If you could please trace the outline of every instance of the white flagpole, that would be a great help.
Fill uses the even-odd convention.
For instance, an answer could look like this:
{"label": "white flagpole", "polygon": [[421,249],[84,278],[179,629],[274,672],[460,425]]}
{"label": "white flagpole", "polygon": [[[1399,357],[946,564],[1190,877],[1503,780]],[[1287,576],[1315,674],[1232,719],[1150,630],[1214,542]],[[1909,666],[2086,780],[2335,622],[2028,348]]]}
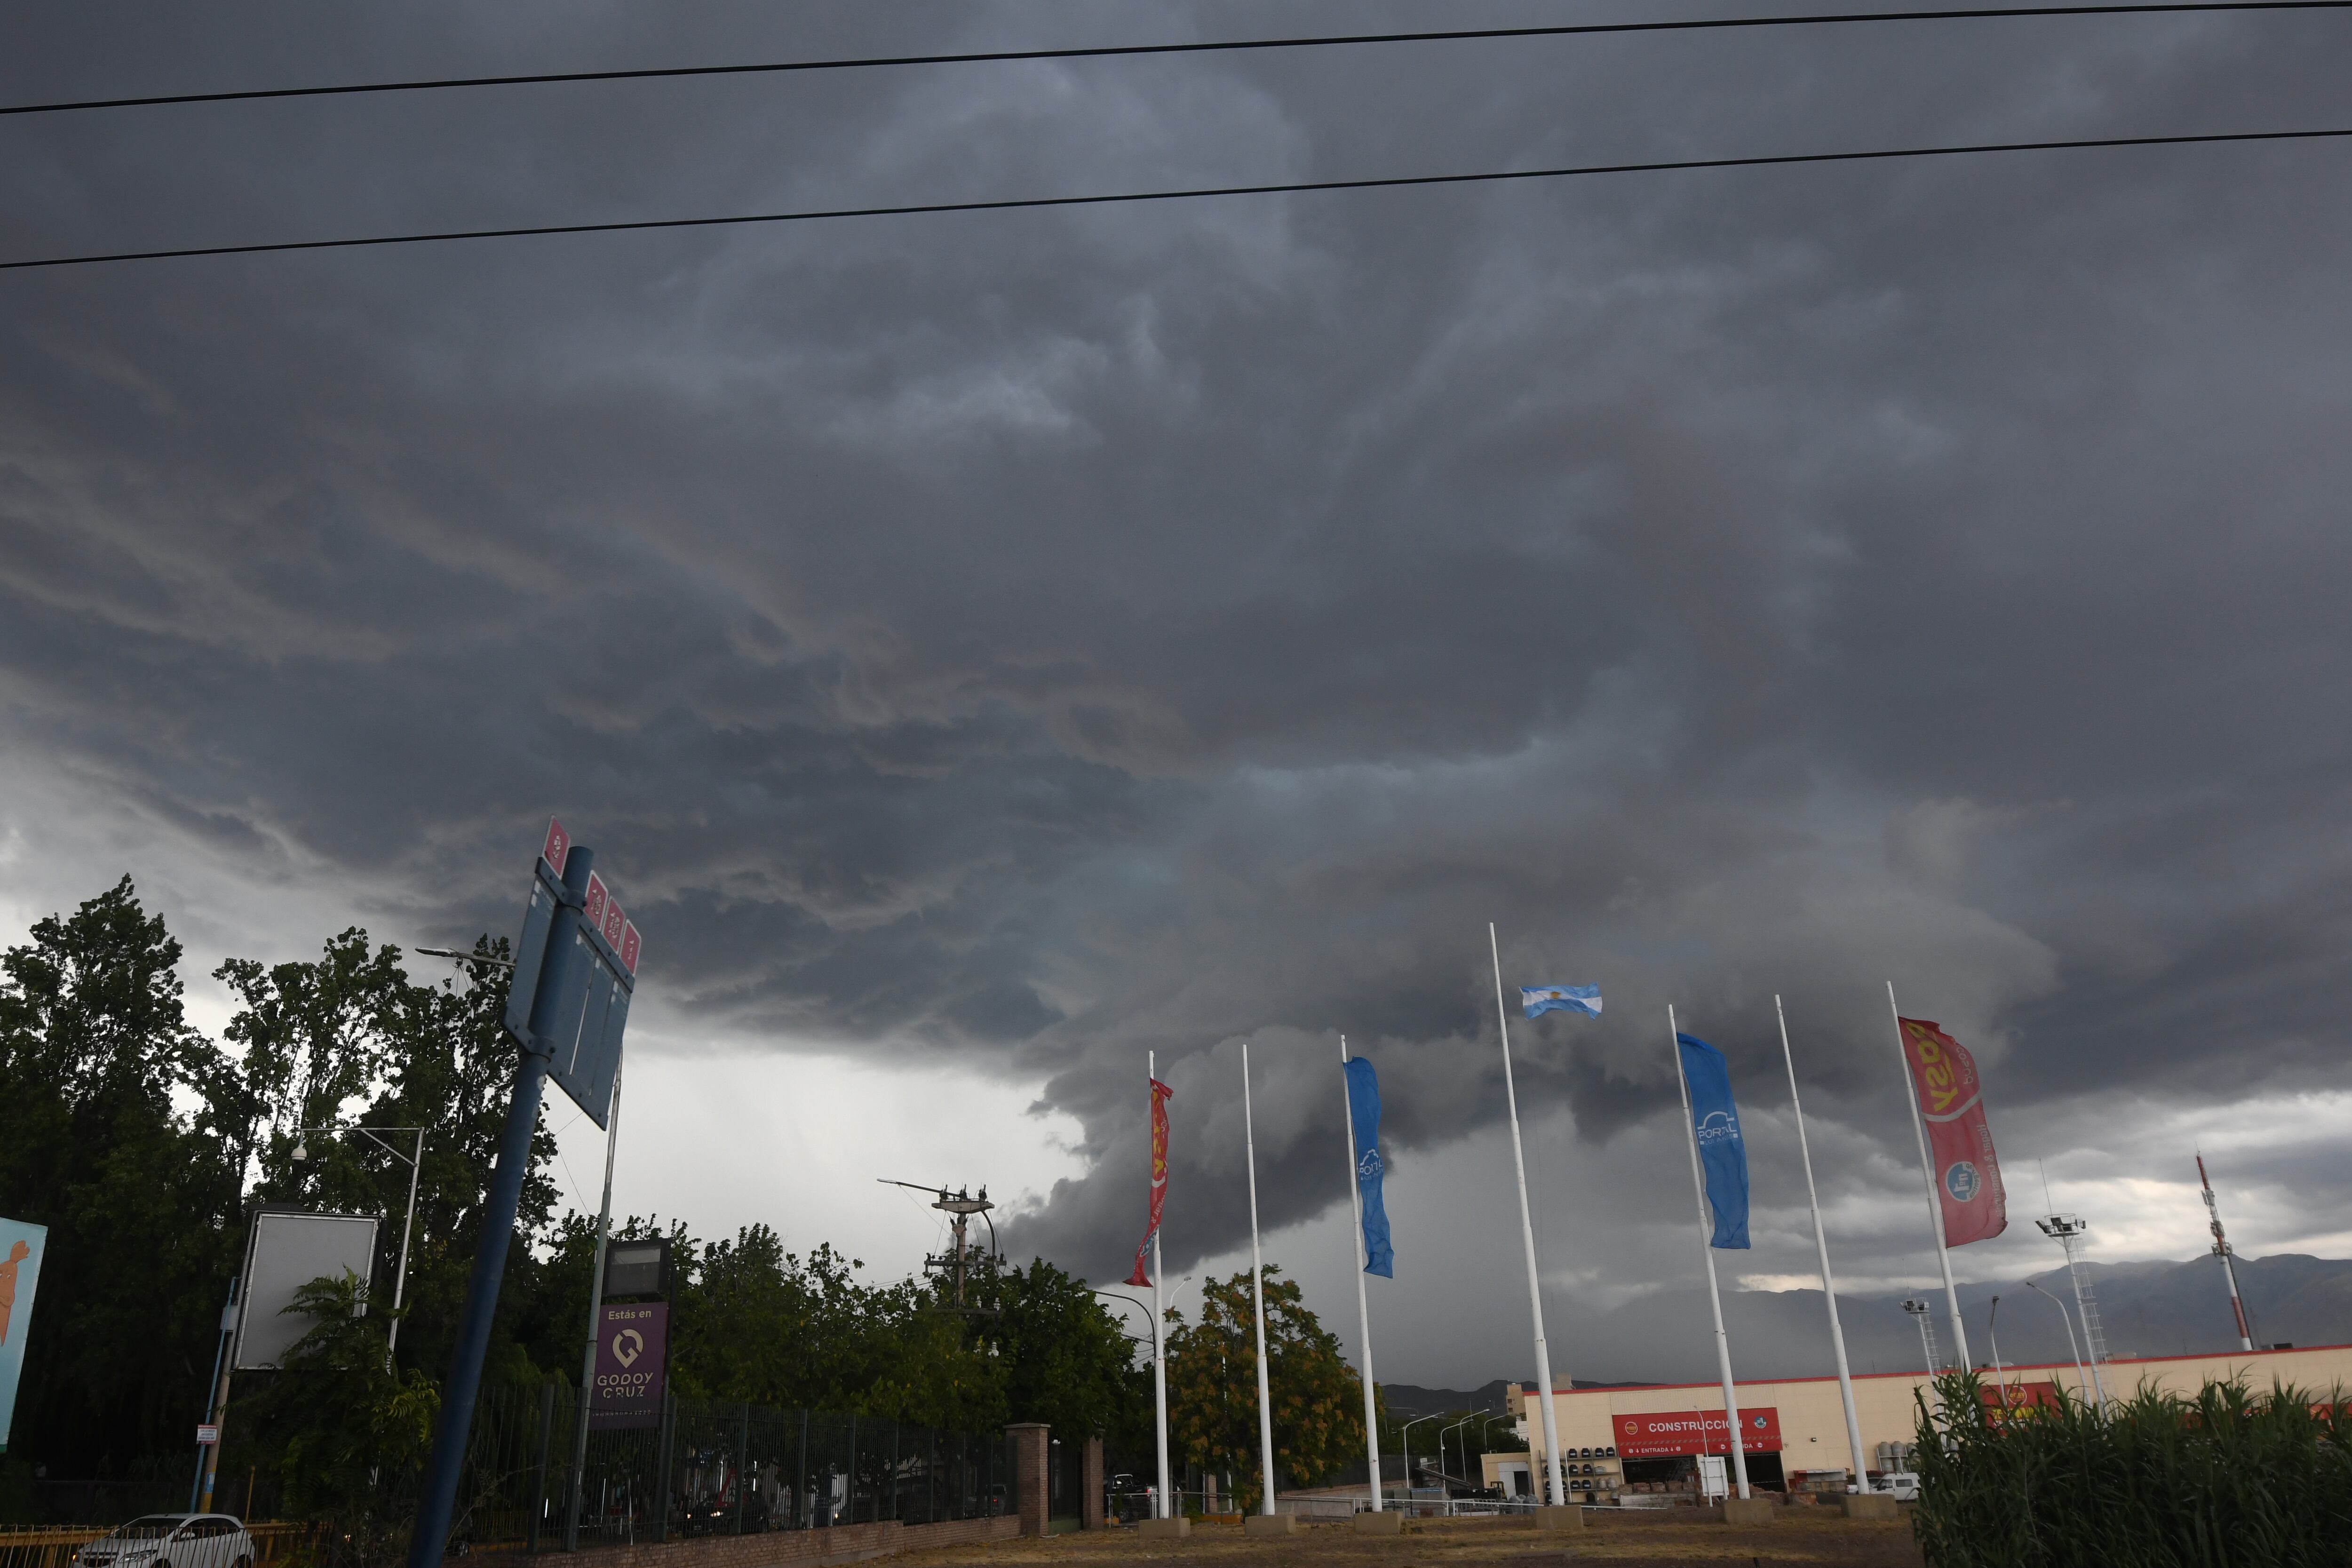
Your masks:
{"label": "white flagpole", "polygon": [[1697,1151],[1691,1101],[1672,1004],[1668,1005],[1671,1046],[1676,1066],[1689,1148],[1703,1254],[1706,1263],[1726,1415],[1727,1446],[1733,1458],[1739,1499],[1746,1501],[1751,1496],[1744,1457],[1744,1439],[1736,1398],[1736,1390],[1721,1308],[1716,1266],[1713,1261],[1712,1227]]}
{"label": "white flagpole", "polygon": [[[1369,1260],[1364,1240],[1360,1186],[1357,1179],[1352,1118],[1352,1096],[1343,1067],[1349,1057],[1343,1033],[1339,1039],[1343,1068],[1343,1110],[1349,1157],[1349,1182],[1354,1221],[1354,1250],[1360,1313],[1360,1336],[1361,1372],[1364,1394],[1371,1512],[1383,1511],[1375,1389],[1365,1274]],[[1407,1458],[1406,1495],[1410,1500],[1412,1484]]]}
{"label": "white flagpole", "polygon": [[1508,1044],[1507,1016],[1499,969],[1499,950],[1494,924],[1490,922],[1490,953],[1493,959],[1505,1075],[1533,1324],[1534,1349],[1540,1391],[1540,1415],[1548,1477],[1546,1489],[1551,1507],[1566,1506],[1549,1360],[1542,1314],[1538,1278],[1522,1144]]}
{"label": "white flagpole", "polygon": [[1890,1008],[1895,1023],[1898,1056],[1916,1139],[1926,1196],[1961,1371],[1972,1366],[1949,1261],[1942,1214],[1916,1085],[1910,1070],[1907,1051],[1903,1043],[1901,1017],[1891,982],[1886,983]]}
{"label": "white flagpole", "polygon": [[1242,1049],[1249,1199],[1252,1231],[1253,1284],[1256,1334],[1256,1376],[1259,1433],[1261,1441],[1262,1492],[1260,1513],[1270,1516],[1275,1514],[1276,1473],[1271,1427],[1266,1331],[1263,1293],[1257,1197],[1255,1177],[1254,1121],[1249,1079],[1248,1043],[1244,1040]]}
{"label": "white flagpole", "polygon": [[1867,1487],[1864,1454],[1837,1304],[1823,1223],[1820,1208],[1780,996],[1776,993],[1775,1005],[1789,1079],[1817,1247],[1821,1273],[1853,1465],[1852,1479],[1856,1487]]}
{"label": "white flagpole", "polygon": [[[1165,1372],[1164,1310],[1162,1303],[1163,1271],[1159,1227],[1155,1226],[1151,1237],[1152,1253],[1154,1353],[1153,1367],[1159,1489],[1157,1518],[1173,1518],[1168,1431],[1168,1412]],[[1152,1096],[1151,1085],[1156,1079],[1156,1051],[1147,1054],[1147,1099]]]}

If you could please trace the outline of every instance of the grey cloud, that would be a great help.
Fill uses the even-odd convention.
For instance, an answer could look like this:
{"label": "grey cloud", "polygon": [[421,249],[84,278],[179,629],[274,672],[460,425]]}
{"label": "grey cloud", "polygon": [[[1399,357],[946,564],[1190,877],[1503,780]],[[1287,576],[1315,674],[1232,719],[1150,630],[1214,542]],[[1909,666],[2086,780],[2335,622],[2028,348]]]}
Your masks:
{"label": "grey cloud", "polygon": [[[1780,1072],[1769,997],[1782,992],[1821,1115],[1856,1127],[1854,1169],[1903,1179],[1882,983],[1979,1047],[2011,1121],[2116,1078],[2172,1101],[2331,1081],[2331,959],[2347,935],[2336,818],[2345,493],[2342,153],[2310,146],[2079,154],[480,246],[11,275],[0,283],[0,731],[88,828],[310,895],[348,878],[372,905],[451,937],[511,921],[512,867],[552,807],[602,850],[683,1031],[982,1061],[1081,1120],[1091,1166],[1010,1230],[1097,1275],[1124,1272],[1139,1220],[1139,1063],[1154,1048],[1181,1091],[1178,1176],[1202,1198],[1169,1234],[1180,1268],[1233,1246],[1235,1043],[1263,1050],[1261,1168],[1270,1224],[1304,1225],[1339,1199],[1330,1064],[1341,1029],[1381,1065],[1402,1163],[1494,1134],[1503,1103],[1483,928],[1501,926],[1507,982],[1601,980],[1605,1019],[1517,1026],[1522,1103],[1616,1158],[1666,1159],[1665,1003],[1761,1086]],[[2298,122],[2335,112],[2347,44],[2332,18],[2084,23],[1165,61],[125,115],[0,127],[16,253],[170,240],[1632,157]],[[52,17],[0,69],[10,100],[142,86],[940,46],[1047,31],[1213,37],[1254,15],[1213,6],[1069,18],[921,7],[813,25],[719,8],[688,31],[621,8],[554,14],[437,12],[394,30],[356,16],[191,32],[171,17],[131,57]],[[41,858],[26,858],[60,902],[121,869]],[[1612,1226],[1679,1202],[1652,1173]]]}

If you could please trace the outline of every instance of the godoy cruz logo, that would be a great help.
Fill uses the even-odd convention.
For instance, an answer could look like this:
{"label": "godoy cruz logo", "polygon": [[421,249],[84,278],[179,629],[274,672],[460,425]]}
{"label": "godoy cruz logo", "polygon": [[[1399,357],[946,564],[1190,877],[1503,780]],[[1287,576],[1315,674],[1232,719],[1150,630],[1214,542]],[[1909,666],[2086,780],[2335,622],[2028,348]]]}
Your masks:
{"label": "godoy cruz logo", "polygon": [[623,1330],[614,1337],[612,1343],[613,1354],[624,1369],[630,1368],[644,1352],[645,1342],[642,1333],[635,1328]]}

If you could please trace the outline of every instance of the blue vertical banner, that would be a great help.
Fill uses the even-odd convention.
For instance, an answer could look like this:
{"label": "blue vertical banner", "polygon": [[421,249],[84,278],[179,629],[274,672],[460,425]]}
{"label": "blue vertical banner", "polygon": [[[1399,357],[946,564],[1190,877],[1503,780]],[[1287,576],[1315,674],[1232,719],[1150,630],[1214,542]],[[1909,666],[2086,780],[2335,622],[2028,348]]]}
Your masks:
{"label": "blue vertical banner", "polygon": [[1694,1132],[1708,1204],[1715,1218],[1711,1247],[1727,1249],[1748,1249],[1748,1178],[1742,1138],[1724,1056],[1707,1042],[1677,1032],[1676,1040],[1690,1101]]}
{"label": "blue vertical banner", "polygon": [[46,1226],[0,1217],[0,1452],[5,1452],[10,1430],[47,1235]]}
{"label": "blue vertical banner", "polygon": [[1393,1254],[1382,1195],[1383,1163],[1377,1145],[1381,1108],[1376,1072],[1370,1060],[1357,1056],[1344,1062],[1355,1163],[1355,1173],[1360,1198],[1366,1273],[1393,1279]]}

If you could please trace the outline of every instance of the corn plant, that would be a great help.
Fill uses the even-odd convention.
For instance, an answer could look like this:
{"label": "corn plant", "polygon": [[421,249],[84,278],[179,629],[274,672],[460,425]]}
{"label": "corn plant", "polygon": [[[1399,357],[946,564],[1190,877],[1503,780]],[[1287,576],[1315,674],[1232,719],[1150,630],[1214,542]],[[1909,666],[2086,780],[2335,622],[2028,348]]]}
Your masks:
{"label": "corn plant", "polygon": [[2352,1568],[2352,1415],[2340,1391],[2324,1398],[2281,1384],[2257,1396],[2242,1382],[2209,1384],[2191,1399],[2147,1386],[2104,1411],[2058,1390],[2055,1403],[2020,1410],[1987,1408],[1979,1375],[1968,1372],[1937,1379],[1935,1405],[1917,1398],[1920,1492],[1914,1530],[1929,1568]]}

